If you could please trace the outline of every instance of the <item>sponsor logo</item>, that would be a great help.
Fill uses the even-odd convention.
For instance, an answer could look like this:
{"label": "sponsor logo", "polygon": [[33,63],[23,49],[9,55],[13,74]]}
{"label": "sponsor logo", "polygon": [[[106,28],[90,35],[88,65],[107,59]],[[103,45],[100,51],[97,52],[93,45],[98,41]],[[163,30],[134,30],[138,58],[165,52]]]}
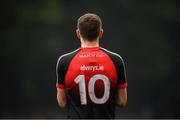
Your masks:
{"label": "sponsor logo", "polygon": [[81,58],[88,58],[92,57],[101,58],[105,56],[102,54],[82,54],[78,56]]}
{"label": "sponsor logo", "polygon": [[82,65],[80,68],[81,71],[99,71],[104,70],[104,66],[100,65],[98,66],[90,66]]}

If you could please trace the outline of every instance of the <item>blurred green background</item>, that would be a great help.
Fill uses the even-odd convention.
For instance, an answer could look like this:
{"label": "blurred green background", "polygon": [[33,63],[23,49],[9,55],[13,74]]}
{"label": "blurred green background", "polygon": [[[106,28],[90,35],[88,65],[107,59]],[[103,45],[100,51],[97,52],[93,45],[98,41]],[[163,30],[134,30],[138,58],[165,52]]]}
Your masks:
{"label": "blurred green background", "polygon": [[180,14],[180,2],[177,0],[118,0],[107,0],[103,1],[99,0],[0,0],[0,68],[1,72],[0,81],[1,100],[0,105],[0,118],[65,118],[66,109],[60,109],[57,104],[56,99],[56,81],[55,68],[58,57],[63,54],[71,51],[79,47],[79,41],[76,37],[75,32],[77,19],[82,15],[88,12],[97,13],[101,18],[103,23],[104,35],[101,41],[101,46],[118,53],[122,56],[125,62],[127,72],[128,88],[128,106],[124,109],[117,108],[117,118],[180,118],[180,74],[179,70],[180,64]]}

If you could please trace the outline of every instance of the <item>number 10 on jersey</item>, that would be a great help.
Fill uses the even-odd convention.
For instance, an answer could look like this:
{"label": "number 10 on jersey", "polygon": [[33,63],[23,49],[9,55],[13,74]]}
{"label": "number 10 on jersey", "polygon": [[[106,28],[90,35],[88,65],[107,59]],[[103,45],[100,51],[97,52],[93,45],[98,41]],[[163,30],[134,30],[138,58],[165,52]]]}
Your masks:
{"label": "number 10 on jersey", "polygon": [[[108,77],[102,74],[97,74],[93,76],[92,76],[89,81],[88,86],[88,90],[87,88],[89,95],[89,96],[92,102],[96,103],[97,104],[102,104],[106,102],[109,98],[110,90],[110,83]],[[86,86],[85,85],[85,75],[79,75],[75,78],[75,82],[79,85],[80,98],[81,104],[85,105],[86,104],[87,104]],[[94,89],[95,83],[97,80],[101,80],[103,82],[104,86],[104,93],[102,97],[100,98],[98,98],[96,97]]]}

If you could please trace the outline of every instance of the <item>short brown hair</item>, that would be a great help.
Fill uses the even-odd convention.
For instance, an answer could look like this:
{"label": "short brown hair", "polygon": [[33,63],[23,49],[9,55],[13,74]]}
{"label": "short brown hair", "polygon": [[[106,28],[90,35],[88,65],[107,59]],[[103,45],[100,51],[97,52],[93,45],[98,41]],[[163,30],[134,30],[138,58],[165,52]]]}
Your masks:
{"label": "short brown hair", "polygon": [[81,36],[89,41],[91,41],[95,40],[98,36],[99,33],[102,26],[102,22],[99,16],[95,14],[89,13],[87,13],[85,14],[78,19],[77,26],[80,31]]}

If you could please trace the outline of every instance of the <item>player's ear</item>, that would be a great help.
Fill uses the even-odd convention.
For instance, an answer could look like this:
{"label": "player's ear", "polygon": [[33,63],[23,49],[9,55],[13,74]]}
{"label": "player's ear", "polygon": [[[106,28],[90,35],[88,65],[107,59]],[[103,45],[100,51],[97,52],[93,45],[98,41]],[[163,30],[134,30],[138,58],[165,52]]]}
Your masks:
{"label": "player's ear", "polygon": [[80,39],[80,33],[79,29],[76,29],[76,34],[79,39]]}
{"label": "player's ear", "polygon": [[99,34],[99,38],[102,38],[104,32],[102,28],[101,29]]}

